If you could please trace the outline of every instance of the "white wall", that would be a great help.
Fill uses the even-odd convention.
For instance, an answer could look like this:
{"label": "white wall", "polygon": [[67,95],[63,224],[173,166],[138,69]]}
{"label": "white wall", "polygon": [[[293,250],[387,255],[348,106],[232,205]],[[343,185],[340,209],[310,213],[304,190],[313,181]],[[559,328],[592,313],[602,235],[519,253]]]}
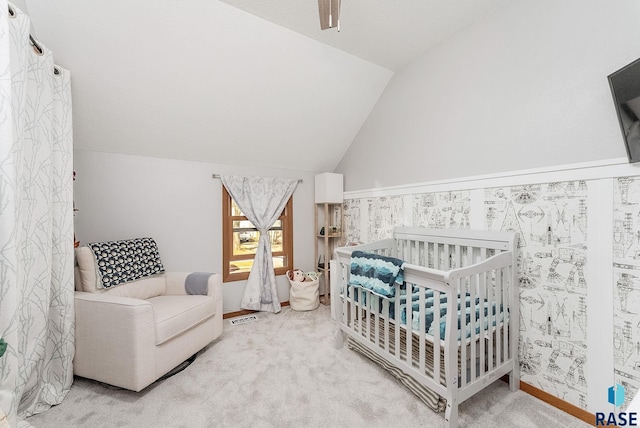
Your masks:
{"label": "white wall", "polygon": [[23,12],[28,15],[28,10],[27,5],[25,0],[12,0],[10,3],[14,5],[14,6],[18,8]]}
{"label": "white wall", "polygon": [[336,170],[345,174],[345,187],[347,191],[483,174],[622,157],[626,155],[607,79],[608,75],[640,56],[640,27],[636,22],[640,12],[640,2],[633,0],[618,0],[614,2],[571,0],[543,0],[539,1],[513,0],[473,26],[455,35],[394,76]]}
{"label": "white wall", "polygon": [[[371,110],[393,73],[389,70],[272,23],[216,0],[193,0],[181,2],[166,0],[114,0],[103,2],[83,2],[63,0],[27,0],[31,17],[45,46],[54,51],[57,64],[71,71],[74,109],[74,144],[76,149],[256,166],[264,164],[279,168],[297,168],[312,171],[327,171],[335,167]],[[238,158],[239,145],[246,151]]]}
{"label": "white wall", "polygon": [[[75,203],[78,210],[75,220],[77,238],[83,243],[105,240],[115,240],[149,236],[157,241],[165,268],[170,271],[203,271],[222,272],[222,197],[220,180],[211,178],[212,173],[228,173],[279,177],[302,178],[294,194],[294,261],[296,269],[312,270],[314,266],[314,197],[314,174],[309,172],[268,168],[250,168],[204,162],[176,160],[75,150],[74,168],[77,174],[74,190]],[[224,284],[224,312],[239,311],[245,280]],[[289,283],[283,275],[277,278],[280,301],[288,301]]]}

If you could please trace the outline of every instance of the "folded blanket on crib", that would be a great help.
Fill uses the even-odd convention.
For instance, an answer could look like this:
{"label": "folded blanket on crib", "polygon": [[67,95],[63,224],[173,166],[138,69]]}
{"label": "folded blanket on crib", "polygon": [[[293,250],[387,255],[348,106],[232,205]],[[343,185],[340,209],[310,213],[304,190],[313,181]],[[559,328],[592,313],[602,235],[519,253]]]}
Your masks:
{"label": "folded blanket on crib", "polygon": [[356,250],[352,252],[351,256],[350,273],[350,284],[363,287],[383,296],[389,297],[395,295],[395,284],[402,284],[404,281],[403,277],[404,261],[396,258]]}

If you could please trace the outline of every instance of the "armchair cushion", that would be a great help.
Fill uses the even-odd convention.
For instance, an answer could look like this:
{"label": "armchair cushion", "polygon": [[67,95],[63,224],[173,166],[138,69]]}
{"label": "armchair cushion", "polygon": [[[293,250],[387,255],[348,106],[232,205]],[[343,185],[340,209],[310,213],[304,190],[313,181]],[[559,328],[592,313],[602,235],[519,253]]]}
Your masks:
{"label": "armchair cushion", "polygon": [[104,294],[114,296],[118,296],[127,297],[146,300],[156,296],[160,296],[165,294],[166,287],[164,278],[160,275],[155,277],[145,278],[110,289],[105,290]]}
{"label": "armchair cushion", "polygon": [[159,345],[190,329],[209,318],[215,314],[215,301],[208,296],[180,295],[174,295],[170,296],[159,296],[146,300],[151,304],[153,308],[156,327],[156,345]]}
{"label": "armchair cushion", "polygon": [[94,256],[93,253],[89,247],[85,246],[81,246],[75,249],[75,254],[77,269],[79,274],[78,277],[81,287],[76,286],[77,291],[83,291],[91,293],[98,293],[99,291],[97,287],[97,274]]}

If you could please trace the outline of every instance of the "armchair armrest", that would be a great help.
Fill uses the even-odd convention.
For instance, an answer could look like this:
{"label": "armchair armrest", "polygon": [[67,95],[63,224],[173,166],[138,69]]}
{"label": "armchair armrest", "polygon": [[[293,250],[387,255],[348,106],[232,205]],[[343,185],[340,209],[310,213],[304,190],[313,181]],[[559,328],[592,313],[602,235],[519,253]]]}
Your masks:
{"label": "armchair armrest", "polygon": [[[192,272],[166,272],[165,275],[166,290],[165,295],[182,295],[186,294],[185,287],[185,283],[187,276]],[[208,291],[207,295],[214,297],[215,300],[222,297],[222,283],[220,275],[215,273],[212,273],[208,280]]]}
{"label": "armchair armrest", "polygon": [[[213,273],[209,277],[207,283],[208,289],[207,295],[214,299],[215,314],[214,315],[214,326],[213,337],[214,339],[221,335],[223,330],[223,291],[222,278],[220,274]],[[191,273],[185,272],[166,272],[164,276],[165,278],[165,295],[187,295],[185,287],[186,278]]]}
{"label": "armchair armrest", "polygon": [[149,363],[155,360],[153,353],[156,343],[154,312],[150,303],[144,300],[96,293],[75,292],[76,343],[73,373],[136,391],[141,390],[155,379],[155,365]]}

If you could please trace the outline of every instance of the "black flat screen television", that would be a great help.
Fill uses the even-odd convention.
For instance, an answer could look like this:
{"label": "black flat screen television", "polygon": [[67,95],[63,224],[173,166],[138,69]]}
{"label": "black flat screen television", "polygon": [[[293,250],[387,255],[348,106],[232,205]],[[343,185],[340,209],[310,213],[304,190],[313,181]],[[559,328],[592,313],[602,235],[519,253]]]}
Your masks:
{"label": "black flat screen television", "polygon": [[640,58],[608,76],[608,78],[614,101],[626,149],[629,162],[640,162]]}

